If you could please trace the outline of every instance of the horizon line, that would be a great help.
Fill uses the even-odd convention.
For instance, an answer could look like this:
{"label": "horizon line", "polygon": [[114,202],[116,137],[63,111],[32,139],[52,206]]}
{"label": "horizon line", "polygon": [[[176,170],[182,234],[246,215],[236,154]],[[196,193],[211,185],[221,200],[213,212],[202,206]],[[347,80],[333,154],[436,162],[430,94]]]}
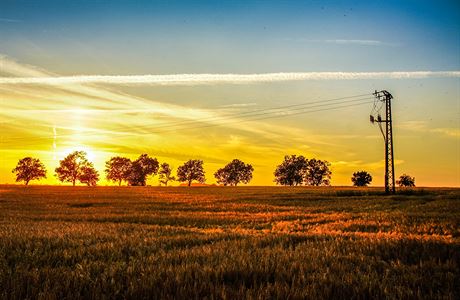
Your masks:
{"label": "horizon line", "polygon": [[[59,183],[55,184],[45,183],[30,183],[27,185],[19,183],[0,183],[0,186],[12,186],[29,187],[33,186],[46,187],[81,187],[85,188],[106,187],[112,187],[121,188],[125,187],[134,188],[156,188],[185,187],[189,188],[190,187],[182,184],[176,185],[171,185],[165,186],[157,185],[135,186],[126,185],[126,184],[120,186],[116,184],[98,184],[95,186],[88,186],[85,184],[79,183],[74,186],[70,183]],[[374,185],[362,187],[358,187],[351,185],[338,185],[320,186],[298,185],[299,186],[279,185],[276,184],[272,185],[263,185],[243,184],[235,186],[228,186],[220,185],[216,183],[205,183],[201,185],[196,183],[192,183],[191,187],[222,187],[226,188],[255,187],[269,187],[292,188],[323,188],[327,189],[334,188],[358,188],[356,189],[365,188],[385,188],[385,185]],[[406,187],[402,187],[396,186],[397,189],[401,189],[405,190],[410,189],[437,188],[456,189],[460,189],[460,185],[458,186],[438,186],[434,185],[430,186],[424,185],[425,186]]]}

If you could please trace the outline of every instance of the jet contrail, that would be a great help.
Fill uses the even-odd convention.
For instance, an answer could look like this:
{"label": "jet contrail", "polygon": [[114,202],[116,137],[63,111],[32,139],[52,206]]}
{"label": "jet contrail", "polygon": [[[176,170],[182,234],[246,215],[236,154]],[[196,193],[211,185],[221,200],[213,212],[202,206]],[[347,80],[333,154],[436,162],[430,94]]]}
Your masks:
{"label": "jet contrail", "polygon": [[135,85],[198,85],[221,84],[246,84],[291,81],[318,80],[351,80],[374,79],[410,79],[433,78],[456,78],[460,77],[460,71],[402,71],[397,72],[304,72],[282,73],[242,74],[181,74],[159,75],[89,75],[67,76],[31,77],[0,77],[0,85],[17,84],[63,85],[68,84],[92,84]]}

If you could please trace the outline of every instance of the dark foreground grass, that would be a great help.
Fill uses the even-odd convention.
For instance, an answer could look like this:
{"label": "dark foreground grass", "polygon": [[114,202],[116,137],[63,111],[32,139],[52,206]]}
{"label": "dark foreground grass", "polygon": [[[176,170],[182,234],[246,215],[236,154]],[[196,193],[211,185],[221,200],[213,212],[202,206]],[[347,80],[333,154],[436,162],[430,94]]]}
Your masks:
{"label": "dark foreground grass", "polygon": [[4,299],[230,299],[268,299],[397,298],[460,299],[460,189],[416,189],[388,197],[373,189],[323,189],[262,187],[215,188],[41,187],[0,186],[0,296]]}

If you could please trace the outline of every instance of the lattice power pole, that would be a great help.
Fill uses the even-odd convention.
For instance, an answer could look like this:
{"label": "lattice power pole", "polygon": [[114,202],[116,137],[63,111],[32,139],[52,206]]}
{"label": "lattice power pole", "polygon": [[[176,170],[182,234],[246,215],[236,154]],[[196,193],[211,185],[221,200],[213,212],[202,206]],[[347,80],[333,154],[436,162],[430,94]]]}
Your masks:
{"label": "lattice power pole", "polygon": [[[382,119],[381,115],[379,113],[376,120],[373,115],[370,115],[370,119],[371,123],[378,123],[379,126],[385,141],[385,193],[395,193],[394,159],[393,144],[392,125],[391,100],[393,97],[387,90],[383,90],[381,91],[375,91],[374,95],[377,101],[385,103],[386,113],[386,119]],[[385,123],[385,133],[382,127],[381,123]]]}

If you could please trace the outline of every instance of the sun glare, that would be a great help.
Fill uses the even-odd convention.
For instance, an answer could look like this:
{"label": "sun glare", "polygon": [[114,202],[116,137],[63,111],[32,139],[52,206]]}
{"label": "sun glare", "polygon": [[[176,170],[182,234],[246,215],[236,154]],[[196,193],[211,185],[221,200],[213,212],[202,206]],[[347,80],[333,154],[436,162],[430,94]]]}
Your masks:
{"label": "sun glare", "polygon": [[97,161],[98,157],[96,153],[91,147],[84,145],[83,146],[79,145],[80,146],[71,147],[67,148],[62,151],[60,151],[59,159],[62,159],[71,153],[75,151],[82,151],[86,152],[86,156],[89,161],[94,163]]}

